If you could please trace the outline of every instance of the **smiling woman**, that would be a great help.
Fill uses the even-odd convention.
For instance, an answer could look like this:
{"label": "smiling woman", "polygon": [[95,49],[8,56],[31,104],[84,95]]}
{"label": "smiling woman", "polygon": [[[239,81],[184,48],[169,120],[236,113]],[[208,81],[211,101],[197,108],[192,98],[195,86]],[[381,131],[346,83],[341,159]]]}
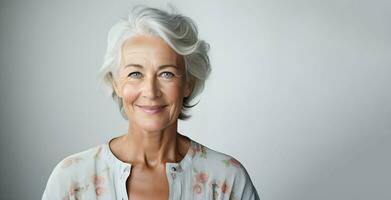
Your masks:
{"label": "smiling woman", "polygon": [[175,12],[171,13],[157,9],[140,6],[133,10],[129,20],[118,22],[109,32],[108,46],[101,74],[112,96],[119,106],[122,116],[128,120],[128,132],[93,148],[69,156],[57,165],[50,176],[42,200],[61,199],[164,199],[182,200],[199,199],[235,199],[256,200],[260,198],[245,168],[234,158],[228,155],[211,149],[177,132],[178,119],[188,119],[187,109],[194,105],[189,104],[202,90],[210,71],[209,59],[207,54],[209,46],[205,41],[199,40],[195,24],[191,19]]}
{"label": "smiling woman", "polygon": [[182,100],[190,95],[192,87],[190,77],[185,77],[186,71],[185,67],[179,61],[181,57],[165,42],[160,37],[148,35],[136,35],[125,41],[122,48],[121,62],[118,77],[114,81],[113,86],[118,97],[123,100],[123,107],[127,117],[133,121],[133,125],[149,131],[159,131],[166,128],[177,121],[182,105]]}

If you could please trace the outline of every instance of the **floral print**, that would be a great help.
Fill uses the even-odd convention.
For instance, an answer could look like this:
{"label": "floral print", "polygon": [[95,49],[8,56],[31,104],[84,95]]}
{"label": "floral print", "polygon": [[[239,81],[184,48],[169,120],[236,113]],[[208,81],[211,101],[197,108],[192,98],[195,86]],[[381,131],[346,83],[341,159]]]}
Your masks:
{"label": "floral print", "polygon": [[81,200],[81,197],[84,192],[88,190],[89,186],[89,184],[82,186],[77,182],[72,182],[69,187],[68,192],[68,196],[67,194],[64,198],[63,196],[63,200],[71,200],[69,199]]}
{"label": "floral print", "polygon": [[206,151],[205,147],[199,144],[197,144],[195,145],[190,148],[193,159],[198,153],[201,158],[205,158],[206,160]]}
{"label": "floral print", "polygon": [[225,181],[224,181],[221,186],[221,192],[224,193],[229,193],[227,192],[231,189],[230,188],[227,182]]}
{"label": "floral print", "polygon": [[211,181],[209,185],[211,188],[212,189],[214,198],[212,199],[218,199],[219,197],[219,196],[227,194],[229,195],[233,195],[233,193],[231,193],[231,188],[228,182],[226,181],[219,181],[213,180],[215,181]]}
{"label": "floral print", "polygon": [[102,196],[104,191],[103,182],[104,184],[105,178],[103,176],[95,175],[94,174],[91,178],[93,184],[95,188],[95,192],[96,196]]}
{"label": "floral print", "polygon": [[76,164],[77,163],[81,160],[83,159],[78,157],[73,158],[72,157],[65,159],[62,163],[61,167],[64,168],[70,167],[72,164]]}
{"label": "floral print", "polygon": [[193,183],[193,191],[195,194],[199,194],[203,193],[204,188],[209,179],[209,175],[205,172],[204,171],[198,172],[197,171],[197,170],[193,168],[193,170],[195,173]]}
{"label": "floral print", "polygon": [[[190,199],[213,200],[259,200],[258,194],[253,185],[244,168],[239,161],[234,158],[208,148],[194,141],[192,141],[188,152],[183,160],[176,164],[169,164],[167,172],[169,182],[170,200],[185,200]],[[54,199],[69,200],[92,200],[96,199],[103,200],[128,199],[126,185],[127,175],[131,174],[126,170],[129,165],[117,159],[112,153],[107,143],[85,151],[72,155],[61,161],[51,174],[43,195],[42,200],[50,200]]]}
{"label": "floral print", "polygon": [[197,174],[196,175],[196,182],[204,184],[205,183],[208,181],[208,174],[205,172],[201,172]]}
{"label": "floral print", "polygon": [[193,187],[193,192],[196,194],[201,194],[203,189],[202,190],[202,185],[200,184],[195,184]]}
{"label": "floral print", "polygon": [[68,200],[72,199],[79,200],[83,199],[81,198],[83,194],[84,193],[90,189],[90,185],[92,185],[95,187],[93,188],[96,195],[98,197],[103,195],[104,189],[103,185],[105,181],[105,178],[102,176],[96,175],[92,175],[91,178],[91,180],[88,184],[82,185],[78,182],[72,182],[70,185],[68,190],[68,194],[64,197],[63,196],[63,200]]}
{"label": "floral print", "polygon": [[225,165],[227,167],[231,166],[238,167],[238,169],[241,165],[239,161],[234,158],[229,158],[231,159],[222,160],[222,161]]}

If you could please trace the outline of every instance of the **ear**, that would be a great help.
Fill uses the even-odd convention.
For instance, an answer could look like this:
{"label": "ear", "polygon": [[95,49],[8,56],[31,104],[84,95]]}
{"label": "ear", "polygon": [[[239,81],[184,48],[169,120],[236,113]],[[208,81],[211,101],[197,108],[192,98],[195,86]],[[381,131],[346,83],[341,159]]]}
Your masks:
{"label": "ear", "polygon": [[115,80],[112,81],[112,86],[114,90],[114,91],[118,97],[122,98],[122,95],[121,90],[119,86],[117,81]]}
{"label": "ear", "polygon": [[187,97],[191,95],[193,91],[195,84],[195,79],[189,75],[187,80],[186,81],[186,85],[184,97]]}

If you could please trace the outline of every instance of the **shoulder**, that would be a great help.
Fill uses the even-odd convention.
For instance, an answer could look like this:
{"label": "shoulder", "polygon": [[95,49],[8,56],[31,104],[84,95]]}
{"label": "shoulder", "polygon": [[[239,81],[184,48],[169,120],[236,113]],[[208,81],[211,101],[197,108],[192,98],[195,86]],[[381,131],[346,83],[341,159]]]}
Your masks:
{"label": "shoulder", "polygon": [[42,199],[48,199],[63,198],[70,193],[75,192],[71,190],[73,190],[81,192],[87,189],[89,185],[88,184],[84,185],[80,184],[89,182],[94,178],[97,167],[101,161],[101,153],[104,145],[102,144],[77,153],[72,154],[64,158],[56,164],[49,177]]}
{"label": "shoulder", "polygon": [[103,149],[104,145],[102,144],[77,153],[72,154],[62,159],[56,166],[53,171],[54,172],[62,174],[71,175],[75,176],[76,175],[89,167],[93,167],[98,162],[101,160],[101,153]]}
{"label": "shoulder", "polygon": [[194,143],[196,144],[192,146],[191,152],[193,157],[193,163],[194,167],[206,170],[212,173],[222,173],[225,175],[234,175],[239,176],[244,175],[245,168],[237,159],[232,156],[227,154],[210,148],[204,145],[198,143]]}
{"label": "shoulder", "polygon": [[232,156],[227,154],[210,148],[200,144],[196,143],[193,147],[194,157],[194,167],[193,172],[195,172],[195,179],[198,180],[207,179],[211,184],[220,189],[221,192],[225,192],[230,193],[232,199],[259,199],[257,192],[248,173],[246,169],[239,160]]}

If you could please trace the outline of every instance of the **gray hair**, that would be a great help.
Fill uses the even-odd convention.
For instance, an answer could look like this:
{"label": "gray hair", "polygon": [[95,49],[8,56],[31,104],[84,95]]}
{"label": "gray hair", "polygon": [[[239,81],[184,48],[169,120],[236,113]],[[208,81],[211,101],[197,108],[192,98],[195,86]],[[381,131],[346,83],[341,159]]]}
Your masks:
{"label": "gray hair", "polygon": [[121,57],[122,46],[125,41],[136,34],[147,34],[157,36],[163,39],[175,52],[183,57],[186,72],[186,76],[193,80],[194,84],[192,92],[188,97],[184,97],[181,112],[178,118],[182,120],[190,118],[186,111],[198,103],[191,105],[191,101],[203,91],[205,82],[211,71],[208,54],[209,48],[209,44],[198,38],[198,32],[197,27],[193,20],[188,17],[179,14],[173,6],[169,5],[171,13],[159,9],[142,6],[136,6],[132,11],[127,20],[122,20],[113,26],[108,33],[108,44],[103,64],[99,72],[100,79],[104,84],[113,98],[118,104],[123,118],[127,120],[127,116],[123,107],[122,98],[118,97],[114,89],[113,82],[118,73]]}

